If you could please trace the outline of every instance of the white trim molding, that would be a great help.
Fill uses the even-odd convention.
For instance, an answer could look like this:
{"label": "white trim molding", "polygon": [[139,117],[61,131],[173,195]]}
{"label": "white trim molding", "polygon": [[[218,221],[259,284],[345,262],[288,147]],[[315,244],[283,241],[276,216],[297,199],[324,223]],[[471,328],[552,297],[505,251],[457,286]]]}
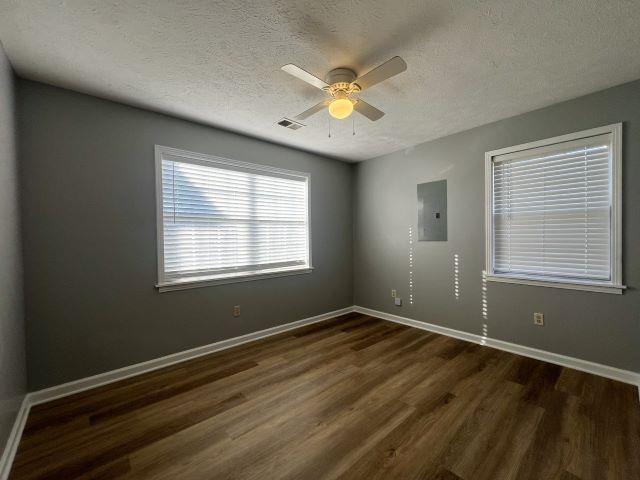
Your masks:
{"label": "white trim molding", "polygon": [[638,386],[640,401],[640,373],[620,369],[554,353],[486,337],[359,306],[348,307],[239,336],[107,372],[45,389],[29,393],[24,398],[16,418],[0,462],[0,480],[7,480],[31,407],[36,405],[125,379],[212,353],[309,325],[352,312],[356,312],[389,321],[502,350],[631,384]]}
{"label": "white trim molding", "polygon": [[527,277],[523,277],[519,278],[514,275],[505,276],[497,275],[486,275],[486,280],[499,283],[513,283],[533,286],[550,287],[573,290],[578,290],[621,295],[627,287],[624,285],[598,285],[594,283],[582,283],[575,281],[571,283],[559,282],[554,279],[544,280],[537,280]]}
{"label": "white trim molding", "polygon": [[187,289],[235,283],[259,280],[311,273],[313,272],[313,267],[294,269],[286,271],[281,270],[270,273],[259,273],[248,275],[242,275],[235,277],[226,276],[226,277],[219,279],[206,278],[201,280],[189,280],[163,284],[157,284],[156,286],[161,293],[163,292],[183,290]]}
{"label": "white trim molding", "polygon": [[8,479],[12,464],[18,449],[19,444],[28,416],[31,404],[30,403],[30,397],[28,393],[23,399],[20,407],[17,413],[12,429],[6,442],[4,450],[0,459],[0,480],[6,480]]}
{"label": "white trim molding", "polygon": [[345,314],[354,311],[352,306],[299,320],[224,340],[132,365],[99,374],[34,392],[30,394],[32,405],[39,404],[135,376],[212,353],[231,348],[246,343],[275,335]]}
{"label": "white trim molding", "polygon": [[129,366],[30,393],[25,396],[15,420],[13,427],[0,460],[0,480],[7,480],[20,442],[29,412],[33,406],[125,379],[212,353],[309,325],[345,314],[353,312],[353,306],[325,313],[228,339]]}
{"label": "white trim molding", "polygon": [[[626,288],[623,284],[622,265],[622,135],[623,123],[616,123],[564,135],[490,151],[485,153],[485,268],[487,281],[557,288],[615,294],[622,294]],[[494,163],[499,162],[501,156],[518,156],[527,150],[543,148],[563,143],[581,140],[606,134],[610,137],[611,173],[609,182],[611,214],[610,227],[610,279],[604,281],[540,276],[509,273],[496,273],[494,269],[493,194],[494,185],[493,178]]]}
{"label": "white trim molding", "polygon": [[354,311],[393,322],[479,344],[516,354],[608,378],[630,384],[639,386],[640,392],[640,373],[621,369],[555,353],[474,334],[408,318],[359,306],[354,306]]}

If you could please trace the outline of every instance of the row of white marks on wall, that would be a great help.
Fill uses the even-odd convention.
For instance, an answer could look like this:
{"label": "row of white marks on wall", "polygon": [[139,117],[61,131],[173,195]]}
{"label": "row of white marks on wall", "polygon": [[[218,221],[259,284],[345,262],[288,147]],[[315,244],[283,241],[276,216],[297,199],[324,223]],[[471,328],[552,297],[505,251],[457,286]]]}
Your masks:
{"label": "row of white marks on wall", "polygon": [[460,290],[459,267],[459,256],[458,254],[454,254],[454,295],[456,300],[459,300],[460,294]]}
{"label": "row of white marks on wall", "polygon": [[482,271],[482,316],[483,320],[482,331],[482,336],[481,343],[482,345],[486,344],[486,340],[488,336],[488,327],[487,323],[488,317],[488,311],[487,288],[487,284],[486,271]]}
{"label": "row of white marks on wall", "polygon": [[409,295],[409,304],[413,306],[413,289],[414,285],[413,270],[414,261],[413,254],[413,229],[410,225],[409,230],[409,252],[408,250],[409,269],[408,289]]}

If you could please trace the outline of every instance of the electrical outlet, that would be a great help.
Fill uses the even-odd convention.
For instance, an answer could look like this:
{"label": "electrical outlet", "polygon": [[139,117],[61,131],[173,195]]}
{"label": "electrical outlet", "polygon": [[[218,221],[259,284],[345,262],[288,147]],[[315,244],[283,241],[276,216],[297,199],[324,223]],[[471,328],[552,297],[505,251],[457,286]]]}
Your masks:
{"label": "electrical outlet", "polygon": [[240,305],[235,305],[233,308],[233,316],[235,317],[239,317],[240,315]]}
{"label": "electrical outlet", "polygon": [[544,315],[545,314],[536,312],[533,314],[534,324],[540,326],[544,326]]}
{"label": "electrical outlet", "polygon": [[391,296],[392,298],[396,298],[397,294],[397,291],[394,289],[392,289],[391,292]]}

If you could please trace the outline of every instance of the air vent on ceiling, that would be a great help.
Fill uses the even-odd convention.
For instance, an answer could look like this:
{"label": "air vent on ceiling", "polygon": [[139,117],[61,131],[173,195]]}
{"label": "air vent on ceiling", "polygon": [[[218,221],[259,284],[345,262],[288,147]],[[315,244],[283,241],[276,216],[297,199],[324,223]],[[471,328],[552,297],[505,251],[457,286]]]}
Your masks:
{"label": "air vent on ceiling", "polygon": [[289,129],[296,130],[306,126],[303,124],[287,118],[283,118],[283,119],[277,122],[277,124],[281,126]]}

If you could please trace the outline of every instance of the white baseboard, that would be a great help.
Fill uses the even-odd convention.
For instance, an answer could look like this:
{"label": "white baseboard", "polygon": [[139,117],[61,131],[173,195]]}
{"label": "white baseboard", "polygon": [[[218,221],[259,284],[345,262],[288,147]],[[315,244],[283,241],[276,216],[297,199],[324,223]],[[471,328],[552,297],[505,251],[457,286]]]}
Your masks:
{"label": "white baseboard", "polygon": [[7,480],[10,472],[13,461],[17,452],[18,447],[26,422],[30,408],[30,401],[28,393],[23,399],[20,408],[17,413],[12,429],[6,442],[4,450],[0,459],[0,480]]}
{"label": "white baseboard", "polygon": [[353,306],[341,309],[269,328],[213,343],[122,368],[37,391],[29,393],[24,398],[0,461],[0,480],[7,480],[24,429],[29,412],[32,406],[67,396],[148,372],[205,355],[302,327],[344,314],[353,312]]}
{"label": "white baseboard", "polygon": [[32,406],[121,380],[195,358],[298,328],[351,312],[357,312],[397,323],[483,345],[609,378],[638,386],[640,396],[640,373],[620,369],[554,353],[444,327],[358,306],[352,306],[277,326],[158,358],[27,394],[22,403],[0,461],[0,480],[7,480],[29,412]]}
{"label": "white baseboard", "polygon": [[124,379],[208,354],[305,326],[354,311],[398,323],[510,352],[624,382],[640,386],[640,373],[620,369],[580,359],[499,340],[391,314],[384,312],[358,306],[352,306],[341,309],[228,339],[103,373],[34,392],[28,394],[29,405],[35,405]]}
{"label": "white baseboard", "polygon": [[580,359],[516,344],[462,331],[399,316],[359,306],[353,306],[354,311],[397,323],[483,345],[562,366],[578,370],[634,385],[638,385],[640,395],[640,373],[616,368]]}
{"label": "white baseboard", "polygon": [[32,406],[100,386],[118,381],[134,376],[222,350],[298,328],[354,311],[352,306],[281,325],[220,341],[129,366],[88,377],[34,392],[29,394]]}

